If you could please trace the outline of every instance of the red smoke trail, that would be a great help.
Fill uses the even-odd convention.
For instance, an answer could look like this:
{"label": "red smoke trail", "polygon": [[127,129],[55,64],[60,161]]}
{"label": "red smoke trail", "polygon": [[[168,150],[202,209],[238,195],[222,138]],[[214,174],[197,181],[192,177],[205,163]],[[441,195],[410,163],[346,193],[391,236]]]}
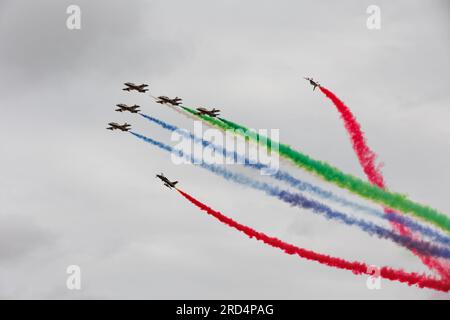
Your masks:
{"label": "red smoke trail", "polygon": [[[361,166],[370,182],[379,187],[384,189],[386,188],[383,176],[379,168],[375,165],[376,155],[367,145],[364,135],[358,122],[348,107],[333,93],[321,85],[320,89],[333,103],[336,107],[342,118],[346,129],[350,136],[353,147]],[[426,257],[414,252],[422,261],[428,267],[437,271],[446,281],[450,282],[450,269],[445,262],[441,262],[437,259]],[[395,230],[404,236],[414,237],[411,231],[406,227],[398,223],[392,223]],[[399,214],[390,209],[385,208],[386,214]]]}
{"label": "red smoke trail", "polygon": [[[364,274],[371,275],[370,267],[364,263],[355,261],[353,262],[338,258],[318,253],[289,244],[248,227],[239,223],[217,211],[216,211],[179,189],[176,189],[180,194],[193,204],[226,225],[244,233],[249,237],[259,240],[270,246],[283,250],[286,254],[294,255],[326,265],[340,269],[350,270],[355,274]],[[387,279],[406,283],[409,285],[416,285],[421,288],[428,288],[446,292],[450,291],[450,284],[418,273],[408,273],[402,270],[394,269],[387,267],[382,267],[380,270],[380,277]]]}
{"label": "red smoke trail", "polygon": [[366,175],[371,183],[382,188],[386,188],[382,174],[375,165],[376,155],[368,146],[365,140],[365,138],[360,126],[356,119],[348,107],[337,97],[330,91],[323,87],[319,87],[322,92],[334,103],[343,120],[348,133],[350,135],[353,146],[359,161]]}

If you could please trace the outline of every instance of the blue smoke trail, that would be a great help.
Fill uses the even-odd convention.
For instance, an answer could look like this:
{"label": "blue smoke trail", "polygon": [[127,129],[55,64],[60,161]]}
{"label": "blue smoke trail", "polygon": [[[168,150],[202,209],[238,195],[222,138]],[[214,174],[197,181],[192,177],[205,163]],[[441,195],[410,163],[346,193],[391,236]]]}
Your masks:
{"label": "blue smoke trail", "polygon": [[[280,181],[282,181],[299,190],[315,194],[324,199],[330,200],[352,209],[364,212],[382,219],[399,223],[436,241],[450,247],[450,237],[444,235],[431,228],[420,223],[407,216],[395,214],[390,214],[386,215],[384,212],[356,203],[350,201],[342,197],[337,196],[331,192],[303,181],[293,176],[289,172],[278,170],[270,176]],[[246,166],[258,170],[270,170],[269,166],[259,162],[254,163],[247,157],[241,155],[234,151],[229,151],[221,146],[205,140],[196,136],[188,131],[167,123],[159,119],[140,113],[141,116],[167,130],[181,134],[185,138],[193,140],[194,142],[213,149],[217,152]]]}
{"label": "blue smoke trail", "polygon": [[423,254],[431,255],[446,258],[450,258],[450,250],[441,247],[435,246],[427,242],[414,240],[408,237],[399,235],[392,231],[363,220],[354,218],[338,211],[335,211],[328,207],[318,202],[306,198],[299,194],[294,194],[263,182],[256,181],[244,175],[232,172],[221,167],[199,161],[191,156],[186,154],[167,145],[134,132],[129,131],[131,134],[144,141],[185,159],[226,179],[262,191],[271,196],[276,197],[285,202],[295,206],[307,209],[311,209],[314,213],[320,214],[328,219],[336,220],[348,225],[353,225],[370,234],[378,236],[379,238],[388,239],[410,249],[414,249]]}

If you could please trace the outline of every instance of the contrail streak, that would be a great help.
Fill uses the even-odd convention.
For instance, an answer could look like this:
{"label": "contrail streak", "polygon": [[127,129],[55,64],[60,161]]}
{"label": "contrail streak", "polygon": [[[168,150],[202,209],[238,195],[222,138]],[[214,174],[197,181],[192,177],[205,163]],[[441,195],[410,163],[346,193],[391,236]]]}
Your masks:
{"label": "contrail streak", "polygon": [[[377,155],[370,148],[361,129],[361,126],[352,112],[336,95],[325,87],[321,86],[319,88],[324,95],[332,102],[338,111],[344,123],[344,125],[350,138],[354,151],[358,159],[360,164],[370,183],[377,186],[382,189],[386,189],[384,178],[381,172],[375,163]],[[437,259],[431,259],[414,252],[422,261],[427,266],[432,269],[437,271],[441,276],[447,279],[450,279],[450,270],[444,261],[440,261]],[[410,229],[400,223],[392,222],[394,229],[402,235],[415,238]],[[387,215],[398,215],[398,213],[388,208],[384,208]]]}
{"label": "contrail streak", "polygon": [[414,202],[401,194],[390,192],[382,189],[349,174],[344,173],[338,169],[323,161],[319,161],[312,158],[307,155],[293,149],[288,145],[275,142],[268,138],[250,130],[245,127],[232,122],[223,118],[216,119],[205,115],[200,115],[195,111],[182,105],[183,110],[215,126],[224,130],[235,130],[234,132],[264,145],[270,149],[270,146],[278,146],[274,148],[282,156],[288,159],[301,168],[315,174],[325,180],[370,200],[415,216],[421,218],[434,224],[447,232],[450,232],[450,218],[437,210],[427,206]]}
{"label": "contrail streak", "polygon": [[416,241],[387,229],[361,219],[356,219],[338,211],[332,209],[316,201],[308,199],[300,194],[295,194],[278,188],[263,182],[256,181],[242,174],[232,172],[216,165],[205,163],[198,160],[180,150],[176,150],[169,146],[158,141],[130,131],[131,134],[144,141],[176,155],[182,157],[226,179],[264,192],[268,195],[275,197],[289,204],[302,208],[307,209],[328,219],[332,219],[351,226],[355,226],[371,235],[375,235],[380,238],[388,239],[398,244],[411,249],[415,249],[421,253],[450,258],[450,249],[439,247],[423,241]]}
{"label": "contrail streak", "polygon": [[[369,214],[395,223],[399,223],[409,227],[413,230],[421,233],[426,236],[447,246],[450,246],[450,237],[443,235],[429,227],[421,224],[406,216],[385,214],[380,211],[348,200],[307,182],[305,182],[293,176],[289,172],[278,170],[269,177],[282,181],[299,190],[314,194],[324,199],[330,200],[352,209],[364,212]],[[224,155],[229,158],[233,159],[247,167],[258,170],[266,169],[270,167],[259,162],[255,163],[249,160],[249,158],[234,151],[230,151],[223,147],[198,137],[186,130],[181,129],[164,121],[148,115],[140,113],[141,116],[167,130],[181,134],[185,138],[190,139],[199,144],[211,148],[217,152]]]}
{"label": "contrail streak", "polygon": [[[366,263],[354,261],[349,261],[339,258],[314,252],[282,241],[277,238],[269,236],[237,222],[232,219],[213,209],[181,190],[176,190],[186,199],[200,209],[224,224],[245,234],[250,238],[254,238],[268,245],[281,250],[290,255],[296,255],[302,258],[314,261],[332,267],[351,271],[355,274],[364,274],[371,275],[371,269]],[[402,270],[392,268],[384,266],[379,269],[381,277],[387,279],[394,281],[398,281],[410,285],[416,285],[421,288],[428,288],[446,292],[450,291],[450,284],[442,282],[436,279],[417,273],[408,273]]]}

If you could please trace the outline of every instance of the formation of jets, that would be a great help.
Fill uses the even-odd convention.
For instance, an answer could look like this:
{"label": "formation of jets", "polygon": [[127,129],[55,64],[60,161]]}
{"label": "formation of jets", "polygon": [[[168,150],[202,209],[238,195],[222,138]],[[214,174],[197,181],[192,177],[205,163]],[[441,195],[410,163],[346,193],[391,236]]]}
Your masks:
{"label": "formation of jets", "polygon": [[125,104],[118,104],[116,105],[118,108],[114,110],[118,112],[123,112],[127,111],[131,113],[136,113],[140,112],[139,108],[141,107],[137,105],[135,105],[129,106]]}
{"label": "formation of jets", "polygon": [[171,99],[166,96],[160,96],[156,98],[156,103],[163,104],[170,104],[175,106],[179,106],[181,103],[182,99],[178,97]]}
{"label": "formation of jets", "polygon": [[316,87],[320,87],[320,84],[312,78],[304,77],[305,80],[309,81],[309,82],[313,87],[313,91],[314,91]]}
{"label": "formation of jets", "polygon": [[125,132],[130,130],[131,129],[131,125],[127,123],[125,123],[121,125],[117,123],[114,122],[108,123],[109,127],[105,129],[112,130],[120,130]]}
{"label": "formation of jets", "polygon": [[155,177],[158,178],[164,183],[164,185],[170,189],[175,188],[175,186],[178,182],[179,181],[175,181],[171,182],[167,177],[165,177],[163,173],[155,175],[157,176]]}
{"label": "formation of jets", "polygon": [[[141,85],[129,82],[124,83],[125,87],[121,90],[128,91],[136,91],[142,93],[148,92],[148,84],[139,84]],[[118,112],[122,112],[139,113],[140,111],[140,105],[129,105],[121,103],[116,105],[118,108],[114,110]],[[171,99],[165,96],[159,96],[156,102],[162,104],[170,104],[176,106],[181,104],[182,99],[178,97]],[[131,129],[131,125],[125,122],[124,124],[119,124],[115,122],[110,122],[106,129],[111,130],[118,130],[126,132]],[[166,187],[170,189],[174,188],[178,181],[171,181],[162,173],[155,176],[160,179]],[[220,110],[213,109],[211,114],[214,114]],[[202,111],[208,113],[208,110],[205,109]]]}
{"label": "formation of jets", "polygon": [[[124,83],[125,87],[121,90],[128,91],[136,91],[142,93],[148,92],[148,84],[137,84],[129,82]],[[166,96],[159,96],[155,98],[156,102],[160,104],[170,104],[174,106],[178,106],[182,104],[182,99],[178,97],[172,99]],[[115,105],[118,107],[114,111],[121,112],[125,112],[136,113],[140,112],[140,105],[133,105],[129,106],[123,103]],[[124,124],[119,124],[115,122],[110,122],[106,129],[111,130],[118,130],[126,132],[131,129],[131,125],[125,122]],[[211,117],[218,117],[220,110],[214,108],[210,110],[202,107],[196,108],[199,115],[207,115]],[[170,189],[174,188],[179,181],[171,181],[162,173],[156,175],[156,178],[160,179],[166,187]],[[312,78],[304,77],[313,87],[313,92],[318,86],[320,89],[320,84]]]}
{"label": "formation of jets", "polygon": [[[141,93],[144,93],[148,91],[147,87],[149,86],[146,84],[139,84],[139,85],[131,82],[128,82],[124,83],[125,87],[121,90],[128,91],[137,91]],[[120,112],[125,112],[127,111],[131,113],[136,113],[140,112],[140,106],[136,105],[133,105],[129,106],[126,104],[120,103],[122,104],[117,104],[117,109],[115,109],[115,111]],[[127,123],[125,123],[121,125],[115,122],[110,122],[112,123],[108,123],[108,127],[105,129],[110,130],[120,130],[126,132],[130,130],[131,129],[131,125]]]}
{"label": "formation of jets", "polygon": [[139,85],[129,82],[124,83],[124,84],[126,87],[121,90],[127,91],[131,91],[134,90],[140,92],[140,93],[144,93],[148,91],[149,90],[145,88],[149,86],[146,84],[141,84]]}
{"label": "formation of jets", "polygon": [[219,115],[220,111],[221,110],[217,109],[214,108],[210,110],[208,110],[202,107],[196,109],[200,115],[207,115],[211,117],[217,117]]}

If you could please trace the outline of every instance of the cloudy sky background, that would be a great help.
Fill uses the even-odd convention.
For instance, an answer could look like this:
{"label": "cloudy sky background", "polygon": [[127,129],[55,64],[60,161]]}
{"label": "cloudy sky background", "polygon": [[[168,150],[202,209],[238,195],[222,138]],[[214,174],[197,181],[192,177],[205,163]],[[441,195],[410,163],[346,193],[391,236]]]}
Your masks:
{"label": "cloudy sky background", "polygon": [[[313,76],[336,93],[350,106],[362,124],[370,144],[385,165],[383,170],[389,188],[448,213],[450,181],[450,103],[450,42],[450,7],[447,1],[320,1],[153,1],[0,1],[0,97],[1,101],[0,160],[0,298],[152,298],[291,298],[408,298],[445,298],[449,296],[382,280],[382,290],[367,290],[365,278],[303,260],[249,239],[209,217],[160,184],[153,176],[161,171],[180,182],[180,187],[208,204],[243,223],[297,245],[349,259],[425,272],[425,268],[411,253],[387,241],[372,238],[358,230],[329,221],[254,191],[231,183],[193,166],[173,166],[169,155],[126,134],[104,130],[107,121],[131,122],[136,131],[170,143],[170,134],[135,115],[113,112],[115,103],[140,104],[144,112],[191,130],[192,121],[153,101],[146,95],[121,91],[123,81],[149,82],[152,94],[183,97],[187,105],[219,107],[225,117],[255,128],[279,128],[281,139],[317,159],[325,160],[347,172],[364,178],[335,108],[318,92],[313,92],[301,76]],[[82,7],[82,30],[71,31],[66,28],[66,9],[72,3]],[[67,265],[78,264],[82,270],[82,291],[66,289]],[[381,6],[381,31],[366,29],[366,9],[371,3]],[[284,168],[307,180],[337,190],[285,164]],[[261,178],[257,173],[238,169],[256,178]]]}

